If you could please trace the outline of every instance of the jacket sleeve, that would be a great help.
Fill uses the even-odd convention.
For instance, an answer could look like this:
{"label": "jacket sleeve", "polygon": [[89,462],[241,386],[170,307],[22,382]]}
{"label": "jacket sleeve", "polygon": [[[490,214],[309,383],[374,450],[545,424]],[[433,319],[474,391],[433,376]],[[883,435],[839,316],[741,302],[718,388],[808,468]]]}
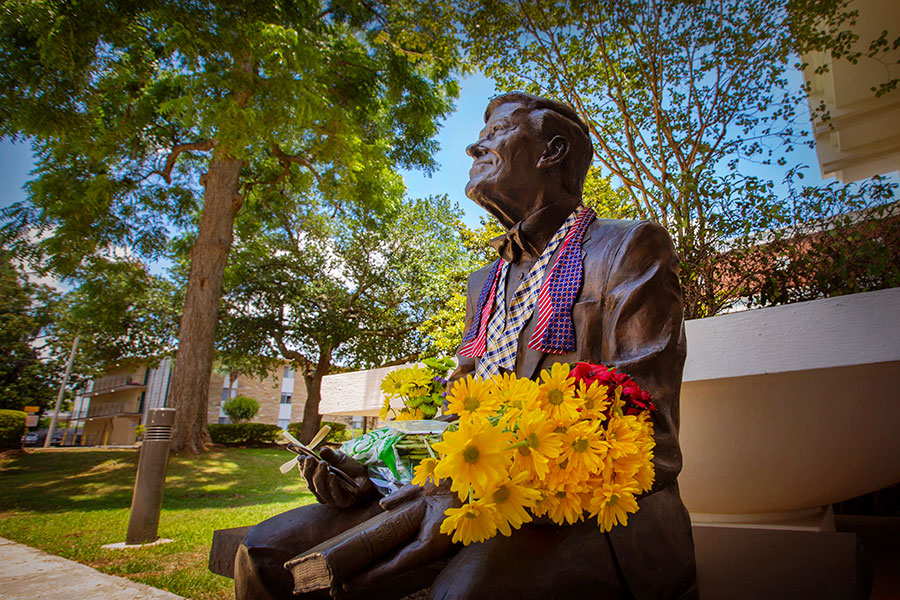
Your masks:
{"label": "jacket sleeve", "polygon": [[682,466],[682,455],[678,444],[679,402],[682,373],[686,352],[683,324],[683,298],[678,276],[679,260],[666,229],[654,223],[645,221],[638,223],[626,233],[611,261],[603,294],[602,362],[630,376],[650,394],[657,408],[653,416],[656,445],[654,452],[656,475],[653,492],[673,483]]}
{"label": "jacket sleeve", "polygon": [[[464,333],[468,331],[474,319],[475,302],[480,292],[480,288],[474,289],[478,273],[477,271],[469,275],[467,282],[467,295],[465,321],[463,329]],[[474,374],[477,364],[477,357],[462,357],[457,354],[458,365],[456,370],[449,376],[448,390],[453,382],[464,377],[469,374]]]}

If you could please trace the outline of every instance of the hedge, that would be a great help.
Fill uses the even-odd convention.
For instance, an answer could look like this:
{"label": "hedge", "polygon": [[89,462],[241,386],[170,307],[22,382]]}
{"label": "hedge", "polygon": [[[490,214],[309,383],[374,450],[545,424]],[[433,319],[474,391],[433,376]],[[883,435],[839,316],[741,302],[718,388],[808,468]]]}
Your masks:
{"label": "hedge", "polygon": [[0,410],[0,448],[5,449],[13,449],[22,447],[22,437],[25,433],[26,429],[26,413],[22,411],[10,410]]}
{"label": "hedge", "polygon": [[238,423],[234,424],[211,424],[207,426],[212,442],[219,444],[246,445],[261,445],[270,444],[279,440],[282,429],[276,425],[257,423]]}

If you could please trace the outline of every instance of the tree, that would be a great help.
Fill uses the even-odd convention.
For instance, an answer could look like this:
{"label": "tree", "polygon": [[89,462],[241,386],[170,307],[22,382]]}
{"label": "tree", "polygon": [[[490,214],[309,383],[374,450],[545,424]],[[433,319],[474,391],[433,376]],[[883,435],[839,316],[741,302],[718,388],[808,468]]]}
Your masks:
{"label": "tree", "polygon": [[8,0],[0,15],[0,136],[28,136],[37,148],[37,178],[29,186],[29,202],[5,211],[11,230],[24,238],[40,233],[40,249],[54,272],[70,277],[87,257],[112,254],[124,247],[145,261],[164,255],[171,230],[194,230],[170,394],[178,411],[171,448],[200,453],[207,443],[206,402],[223,274],[233,239],[234,220],[245,205],[284,185],[323,192],[336,204],[361,202],[375,209],[400,184],[396,166],[430,168],[437,119],[448,111],[458,89],[451,75],[457,64],[456,39],[441,27],[440,4],[416,0],[359,2],[346,0],[252,3],[225,0],[82,3],[37,3]]}
{"label": "tree", "polygon": [[[558,99],[573,106],[590,129],[597,164],[629,197],[633,215],[658,221],[671,231],[682,257],[682,277],[688,318],[714,314],[733,299],[737,289],[723,290],[716,278],[716,257],[729,240],[748,233],[789,223],[793,215],[788,203],[772,194],[773,182],[740,173],[750,163],[786,164],[785,156],[799,143],[811,143],[806,132],[806,88],[791,88],[787,71],[803,52],[824,48],[834,60],[887,60],[888,52],[900,46],[900,39],[891,45],[886,31],[870,44],[861,43],[851,29],[856,15],[846,1],[783,0],[694,2],[673,0],[598,2],[545,0],[510,3],[485,0],[467,0],[459,3],[469,57],[505,90],[520,89]],[[875,93],[892,93],[898,81],[889,77]]]}
{"label": "tree", "polygon": [[30,282],[25,274],[21,273],[11,260],[8,252],[4,248],[0,253],[0,409],[20,410],[29,405],[49,408],[55,397],[53,368],[39,357],[37,347],[41,345],[38,341],[51,321],[55,306],[55,294],[46,286]]}
{"label": "tree", "polygon": [[92,257],[77,273],[78,287],[62,295],[49,335],[49,342],[58,356],[64,357],[76,335],[80,340],[73,372],[73,381],[83,381],[102,372],[112,364],[132,359],[152,362],[174,353],[176,342],[180,307],[183,303],[183,290],[165,278],[150,273],[140,261],[124,259],[109,260]]}
{"label": "tree", "polygon": [[415,360],[426,344],[417,327],[455,291],[442,275],[465,257],[455,224],[459,216],[445,197],[395,202],[380,214],[349,206],[335,213],[323,199],[307,195],[294,213],[262,208],[239,223],[233,258],[227,271],[222,330],[219,341],[224,362],[245,372],[265,373],[268,366],[285,358],[293,362],[304,377],[307,392],[301,440],[309,441],[318,430],[322,379],[336,363],[344,367],[370,367]]}
{"label": "tree", "polygon": [[222,408],[225,413],[233,422],[238,423],[251,420],[259,411],[259,403],[254,399],[248,396],[240,395],[226,401]]}

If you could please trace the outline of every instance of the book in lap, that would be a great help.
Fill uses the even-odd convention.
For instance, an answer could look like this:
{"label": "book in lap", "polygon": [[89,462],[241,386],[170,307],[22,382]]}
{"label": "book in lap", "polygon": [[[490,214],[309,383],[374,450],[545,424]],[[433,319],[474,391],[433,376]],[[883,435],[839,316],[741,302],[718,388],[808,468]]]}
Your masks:
{"label": "book in lap", "polygon": [[294,594],[304,593],[329,588],[347,581],[377,561],[415,536],[424,517],[425,505],[419,498],[399,507],[385,511],[287,561],[284,566],[292,573],[294,580]]}

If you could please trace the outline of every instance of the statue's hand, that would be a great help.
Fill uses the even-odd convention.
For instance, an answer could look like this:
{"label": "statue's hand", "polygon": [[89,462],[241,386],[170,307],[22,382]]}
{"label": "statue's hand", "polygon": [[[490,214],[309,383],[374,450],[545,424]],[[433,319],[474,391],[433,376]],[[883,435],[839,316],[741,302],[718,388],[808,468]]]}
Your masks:
{"label": "statue's hand", "polygon": [[[319,502],[337,508],[346,508],[367,500],[371,500],[378,496],[377,490],[367,475],[366,467],[339,450],[334,450],[328,447],[323,447],[319,453],[323,460],[319,461],[311,457],[300,457],[301,470],[307,482],[309,488]],[[335,468],[347,474],[358,486],[354,489],[333,472]]]}
{"label": "statue's hand", "polygon": [[457,495],[450,490],[450,482],[446,481],[437,487],[431,484],[424,486],[407,485],[380,501],[381,506],[387,510],[393,507],[418,498],[425,502],[425,513],[416,537],[396,553],[383,562],[377,564],[345,585],[345,590],[353,592],[370,590],[397,576],[430,563],[443,557],[452,545],[450,536],[440,533],[440,528],[446,509],[461,506]]}

